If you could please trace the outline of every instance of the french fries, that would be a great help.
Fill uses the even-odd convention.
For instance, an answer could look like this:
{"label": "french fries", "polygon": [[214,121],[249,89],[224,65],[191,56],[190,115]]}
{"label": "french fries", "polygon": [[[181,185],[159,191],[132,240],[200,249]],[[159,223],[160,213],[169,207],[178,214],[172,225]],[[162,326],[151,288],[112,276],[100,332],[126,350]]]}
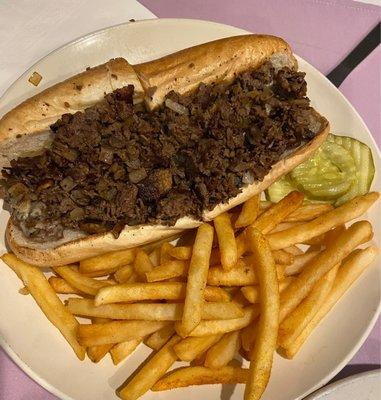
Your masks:
{"label": "french fries", "polygon": [[230,270],[237,263],[238,257],[237,247],[233,228],[231,222],[230,217],[228,213],[223,213],[216,217],[214,221],[214,225],[216,232],[219,246],[220,250],[222,268],[226,270]]}
{"label": "french fries", "polygon": [[171,250],[174,246],[171,244],[167,242],[166,242],[162,244],[160,252],[160,264],[164,264],[171,260],[170,252]]}
{"label": "french fries", "polygon": [[363,250],[355,250],[345,261],[340,267],[336,277],[331,291],[319,310],[297,338],[286,347],[279,347],[278,352],[286,358],[291,359],[295,356],[301,347],[315,328],[340,299],[355,281],[374,260],[379,252],[378,248],[375,246],[371,246]]}
{"label": "french fries", "polygon": [[332,204],[322,203],[311,203],[307,204],[304,204],[297,209],[285,218],[283,222],[306,222],[311,220],[315,218],[332,210],[333,208]]}
{"label": "french fries", "polygon": [[154,350],[159,350],[175,333],[174,325],[170,324],[166,326],[153,333],[147,338],[145,339],[144,343],[149,347]]}
{"label": "french fries", "polygon": [[155,282],[162,281],[173,278],[181,277],[185,277],[188,271],[189,265],[186,261],[180,260],[170,260],[159,266],[155,267],[150,271],[145,274],[147,282]]}
{"label": "french fries", "polygon": [[255,195],[244,203],[242,207],[242,209],[235,223],[235,228],[243,228],[253,224],[256,219],[258,215],[259,209],[259,195]]}
{"label": "french fries", "polygon": [[[244,314],[242,317],[233,319],[217,320],[202,320],[189,334],[189,336],[207,336],[229,332],[241,329],[250,324],[251,321],[256,318],[259,314],[259,308],[253,306],[247,307],[243,310]],[[176,322],[175,327],[176,331],[181,330],[181,325]]]}
{"label": "french fries", "polygon": [[[135,351],[135,349],[140,345],[138,344],[142,343],[141,339],[130,339],[130,340],[115,344],[116,345],[110,345],[112,346],[109,351],[114,365],[117,365]],[[104,345],[107,346],[109,345]]]}
{"label": "french fries", "polygon": [[213,228],[207,224],[202,224],[198,229],[193,248],[192,255],[188,272],[188,279],[186,289],[186,294],[182,319],[181,326],[176,329],[178,333],[181,337],[184,337],[192,331],[200,322],[202,318],[202,305],[204,301],[204,293],[207,281],[209,262],[213,240]]}
{"label": "french fries", "polygon": [[84,294],[72,286],[66,281],[62,278],[56,277],[57,276],[52,276],[50,277],[49,277],[48,281],[51,286],[56,293],[65,294],[78,294],[76,295]]}
{"label": "french fries", "polygon": [[[130,283],[105,287],[101,288],[95,297],[95,305],[123,302],[133,302],[147,300],[182,300],[185,298],[186,290],[186,284],[179,282],[156,282],[152,283]],[[206,301],[230,301],[230,296],[221,288],[215,288],[206,286],[204,295]]]}
{"label": "french fries", "polygon": [[354,250],[357,246],[370,240],[372,236],[372,227],[368,221],[361,221],[355,223],[340,235],[324,250],[318,255],[307,265],[304,268],[294,281],[289,285],[281,295],[280,322],[294,310],[301,301],[306,297],[318,280],[332,268],[339,263]]}
{"label": "french fries", "polygon": [[249,227],[247,233],[248,244],[257,262],[257,271],[261,298],[260,307],[260,314],[254,347],[250,355],[251,361],[244,396],[245,400],[258,400],[262,395],[269,381],[272,365],[274,352],[276,347],[279,323],[279,314],[280,306],[278,280],[274,260],[268,243],[264,236],[255,228]]}
{"label": "french fries", "polygon": [[280,223],[289,215],[294,211],[300,207],[303,202],[304,198],[303,194],[299,192],[295,191],[291,192],[281,200],[277,203],[273,204],[270,208],[260,215],[256,220],[251,226],[266,234],[272,230]]}
{"label": "french fries", "polygon": [[338,263],[337,265],[324,275],[316,284],[305,299],[300,303],[298,307],[285,318],[279,326],[278,337],[278,345],[287,348],[300,334],[317,312],[325,300],[331,289],[336,276],[339,265]]}
{"label": "french fries", "polygon": [[231,361],[233,360],[239,349],[240,345],[240,336],[239,331],[232,331],[234,332],[227,333],[214,345],[207,351],[205,360],[204,365],[209,368],[219,369],[227,365]]}
{"label": "french fries", "polygon": [[[254,303],[259,303],[260,299],[259,287],[257,286],[242,286],[241,291],[247,300],[251,303],[256,304]],[[283,279],[279,281],[279,292],[282,293],[295,278],[290,276]]]}
{"label": "french fries", "polygon": [[128,281],[134,273],[134,267],[131,265],[127,265],[123,267],[122,267],[115,272],[114,275],[116,282],[120,283],[124,283],[128,282]]}
{"label": "french fries", "polygon": [[6,253],[0,257],[17,275],[28,289],[38,305],[51,323],[59,330],[70,345],[79,359],[82,360],[85,358],[85,348],[81,346],[76,337],[76,332],[79,325],[77,321],[69,311],[65,307],[49,284],[41,270],[22,261],[12,254]]}
{"label": "french fries", "polygon": [[189,260],[191,257],[192,252],[192,248],[189,246],[177,246],[179,247],[174,247],[169,250],[169,255],[174,258],[178,260]]}
{"label": "french fries", "polygon": [[75,268],[68,266],[61,266],[59,267],[53,267],[54,272],[55,272],[63,278],[72,286],[81,292],[86,294],[93,295],[97,294],[100,288],[114,284],[108,280],[97,280],[92,278],[86,277],[79,273]]}
{"label": "french fries", "polygon": [[301,272],[301,271],[304,267],[306,265],[320,253],[320,251],[318,250],[311,250],[313,251],[308,251],[299,255],[294,256],[294,262],[290,265],[286,266],[285,270],[284,272],[286,276],[295,275]]}
{"label": "french fries", "polygon": [[150,390],[155,383],[162,377],[173,364],[177,360],[177,356],[172,347],[181,340],[179,336],[174,336],[156,353],[144,364],[141,367],[131,380],[128,380],[125,385],[117,391],[119,397],[123,400],[136,400],[149,390]]}
{"label": "french fries", "polygon": [[[67,307],[70,312],[75,315],[89,317],[94,317],[107,318],[121,320],[171,321],[178,321],[182,318],[184,306],[182,303],[144,303],[122,304],[108,304],[95,306],[94,301],[90,299],[70,298],[67,303]],[[231,302],[213,303],[203,302],[201,311],[202,319],[209,320],[221,320],[239,318],[243,316],[243,311],[235,304]]]}
{"label": "french fries", "polygon": [[134,269],[139,278],[143,281],[145,280],[146,276],[147,273],[153,270],[154,266],[146,252],[140,249],[138,249],[136,253],[136,254],[134,262]]}
{"label": "french fries", "polygon": [[337,208],[332,210],[327,213],[320,216],[311,221],[286,230],[268,235],[268,240],[272,250],[283,249],[289,246],[299,243],[306,243],[306,241],[324,233],[334,228],[360,216],[366,212],[375,201],[379,198],[379,193],[371,192],[362,196],[358,196]]}
{"label": "french fries", "polygon": [[158,321],[145,321],[115,321],[99,324],[82,324],[78,326],[77,335],[79,343],[84,346],[95,346],[118,343],[133,339],[142,339],[146,336],[165,326],[168,322]]}
{"label": "french fries", "polygon": [[[122,400],[136,400],[149,390],[158,391],[187,386],[220,383],[246,383],[245,400],[260,400],[269,380],[274,350],[286,358],[293,358],[318,324],[377,255],[379,249],[372,245],[364,250],[356,249],[373,237],[370,222],[360,221],[347,228],[345,223],[362,214],[378,199],[378,193],[370,193],[356,198],[335,209],[331,205],[319,203],[302,204],[304,195],[294,191],[277,203],[259,202],[260,195],[254,196],[243,205],[219,216],[213,222],[217,234],[211,225],[204,223],[197,230],[191,230],[174,245],[167,240],[145,247],[113,252],[81,261],[79,267],[72,265],[51,268],[59,276],[52,276],[47,280],[41,270],[19,260],[11,253],[1,257],[17,274],[25,286],[20,292],[31,294],[47,317],[61,332],[81,360],[86,352],[90,360],[97,363],[110,353],[114,365],[121,364],[142,342],[153,350],[152,354],[116,392]],[[250,369],[240,367],[234,358],[238,353],[250,362]],[[176,361],[190,362],[190,366],[169,370]],[[80,295],[61,302],[56,293]],[[92,324],[79,324],[74,316],[90,318]],[[311,246],[304,252],[299,244]]]}
{"label": "french fries", "polygon": [[189,337],[182,340],[174,346],[174,350],[180,360],[190,362],[199,357],[209,348],[220,340],[223,334],[213,334],[213,335],[198,337]]}
{"label": "french fries", "polygon": [[[228,271],[224,270],[219,267],[210,267],[207,280],[208,285],[217,286],[241,286],[254,285],[258,283],[257,275],[255,271],[256,267],[253,263],[252,257],[248,257],[247,259],[240,259],[234,268]],[[284,271],[286,266],[282,265],[277,265],[276,268],[277,269],[278,279],[282,279],[284,275]]]}
{"label": "french fries", "polygon": [[79,270],[82,273],[89,273],[99,271],[110,271],[114,272],[115,269],[124,266],[133,262],[135,257],[136,251],[135,249],[129,249],[125,250],[112,252],[82,260],[80,261]]}
{"label": "french fries", "polygon": [[[110,351],[113,346],[113,344],[107,344],[105,345],[95,346],[91,346],[87,347],[86,352],[88,356],[93,363],[97,363]],[[94,323],[103,323],[110,322],[110,320],[101,318],[93,318],[92,321]]]}
{"label": "french fries", "polygon": [[248,375],[248,369],[242,368],[238,366],[224,366],[217,370],[199,366],[179,368],[171,371],[157,382],[152,388],[153,391],[159,391],[168,390],[181,387],[185,387],[195,385],[218,384],[226,384],[245,383]]}

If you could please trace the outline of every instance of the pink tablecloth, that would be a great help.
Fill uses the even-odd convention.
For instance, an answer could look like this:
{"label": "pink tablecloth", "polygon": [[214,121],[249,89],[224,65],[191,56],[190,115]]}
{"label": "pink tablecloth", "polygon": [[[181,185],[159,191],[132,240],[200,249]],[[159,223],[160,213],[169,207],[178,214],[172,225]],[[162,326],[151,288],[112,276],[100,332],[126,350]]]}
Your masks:
{"label": "pink tablecloth", "polygon": [[[228,1],[214,0],[140,0],[140,2],[159,17],[195,18],[215,21],[237,26],[253,32],[262,32],[275,34],[283,37],[290,42],[295,52],[304,58],[326,74],[341,61],[356,44],[381,20],[381,8],[352,1],[336,0],[232,0]],[[380,46],[353,71],[340,88],[361,114],[378,143],[381,148],[381,131],[380,108],[381,100],[380,87],[381,51]],[[55,398],[31,380],[0,350],[0,400],[54,400]],[[379,320],[366,342],[351,361],[344,374],[356,373],[370,365],[380,365],[381,324]],[[105,4],[105,10],[110,5]],[[96,11],[102,13],[102,9]]]}

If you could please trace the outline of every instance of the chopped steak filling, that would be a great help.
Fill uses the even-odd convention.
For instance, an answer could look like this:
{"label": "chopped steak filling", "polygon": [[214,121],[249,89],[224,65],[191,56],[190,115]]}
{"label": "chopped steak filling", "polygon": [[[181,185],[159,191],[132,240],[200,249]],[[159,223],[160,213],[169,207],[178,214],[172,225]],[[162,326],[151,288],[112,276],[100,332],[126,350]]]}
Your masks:
{"label": "chopped steak filling", "polygon": [[80,230],[88,234],[110,231],[117,237],[125,225],[160,224],[173,225],[180,217],[189,216],[200,219],[203,212],[237,195],[246,184],[262,179],[285,153],[311,140],[321,128],[306,96],[306,84],[303,73],[284,68],[277,70],[268,62],[258,69],[239,74],[233,82],[209,85],[201,84],[192,94],[185,96],[172,92],[168,94],[164,103],[159,109],[149,113],[142,105],[133,105],[133,86],[124,87],[106,95],[102,102],[75,114],[66,114],[50,127],[54,135],[52,147],[38,156],[13,160],[10,167],[3,170],[6,199],[13,212],[13,219],[27,237],[36,241],[62,239],[65,229]]}

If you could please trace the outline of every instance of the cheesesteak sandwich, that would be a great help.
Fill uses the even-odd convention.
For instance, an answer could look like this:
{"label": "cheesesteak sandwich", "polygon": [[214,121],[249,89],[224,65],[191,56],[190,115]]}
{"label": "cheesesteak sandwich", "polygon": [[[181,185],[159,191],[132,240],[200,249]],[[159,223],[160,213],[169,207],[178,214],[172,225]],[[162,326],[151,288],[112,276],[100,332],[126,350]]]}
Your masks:
{"label": "cheesesteak sandwich", "polygon": [[7,239],[10,247],[19,258],[36,265],[47,266],[62,265],[107,252],[147,244],[198,226],[262,191],[278,178],[308,158],[325,139],[329,131],[328,121],[313,109],[306,94],[305,74],[297,71],[297,64],[287,43],[276,37],[260,35],[247,35],[223,39],[190,48],[156,60],[133,66],[123,59],[115,59],[84,72],[45,90],[16,107],[0,120],[1,163],[6,203],[12,214],[7,228]]}

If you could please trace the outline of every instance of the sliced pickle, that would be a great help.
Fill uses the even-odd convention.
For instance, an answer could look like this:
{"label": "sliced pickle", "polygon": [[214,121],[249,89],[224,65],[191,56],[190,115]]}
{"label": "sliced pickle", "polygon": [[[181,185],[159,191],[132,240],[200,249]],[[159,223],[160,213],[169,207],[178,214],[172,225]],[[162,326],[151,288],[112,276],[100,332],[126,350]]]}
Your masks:
{"label": "sliced pickle", "polygon": [[308,195],[311,199],[328,200],[333,200],[338,198],[346,193],[350,189],[356,178],[356,166],[354,160],[349,151],[332,141],[326,141],[315,153],[313,157],[295,168],[290,174],[293,181],[297,187]]}
{"label": "sliced pickle", "polygon": [[348,151],[349,151],[353,158],[356,166],[356,178],[354,183],[349,190],[349,191],[335,201],[336,206],[342,204],[359,195],[363,195],[369,191],[375,174],[375,168],[371,150],[367,145],[353,138],[342,136],[330,135],[329,141],[339,144]]}
{"label": "sliced pickle", "polygon": [[296,188],[291,182],[288,176],[288,175],[282,177],[275,182],[267,189],[265,193],[267,201],[268,200],[274,202],[278,202],[288,194],[294,190],[296,190]]}
{"label": "sliced pickle", "polygon": [[349,200],[358,195],[366,194],[369,191],[375,172],[372,154],[370,149],[363,143],[355,139],[349,137],[332,135],[331,134],[326,141],[315,153],[310,159],[298,166],[288,174],[280,179],[268,188],[266,192],[266,198],[274,202],[277,202],[291,191],[296,189],[305,193],[307,201],[327,201],[333,203],[337,206]]}

